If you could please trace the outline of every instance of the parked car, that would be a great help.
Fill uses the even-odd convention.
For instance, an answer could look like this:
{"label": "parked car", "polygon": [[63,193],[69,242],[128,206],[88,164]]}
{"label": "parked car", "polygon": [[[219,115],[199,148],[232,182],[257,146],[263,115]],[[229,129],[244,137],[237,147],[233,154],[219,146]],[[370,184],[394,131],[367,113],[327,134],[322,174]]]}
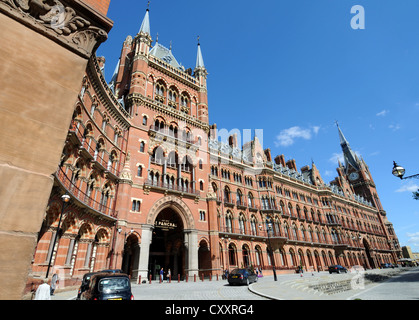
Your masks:
{"label": "parked car", "polygon": [[120,269],[108,269],[104,270],[99,271],[102,273],[125,273]]}
{"label": "parked car", "polygon": [[390,263],[382,263],[381,266],[381,268],[394,268],[394,266]]}
{"label": "parked car", "polygon": [[90,280],[93,275],[97,273],[95,272],[91,273],[87,273],[83,276],[81,284],[78,291],[77,300],[80,300],[80,297],[83,292],[89,287]]}
{"label": "parked car", "polygon": [[258,278],[256,273],[252,270],[247,268],[236,268],[229,273],[228,278],[228,282],[230,285],[239,284],[245,284],[249,285],[250,283],[257,282]]}
{"label": "parked car", "polygon": [[80,299],[83,300],[135,300],[132,294],[130,280],[128,275],[119,273],[97,273],[92,276],[88,288],[81,294]]}
{"label": "parked car", "polygon": [[344,267],[340,265],[333,265],[328,267],[328,270],[331,275],[332,272],[341,273],[347,273],[347,269]]}

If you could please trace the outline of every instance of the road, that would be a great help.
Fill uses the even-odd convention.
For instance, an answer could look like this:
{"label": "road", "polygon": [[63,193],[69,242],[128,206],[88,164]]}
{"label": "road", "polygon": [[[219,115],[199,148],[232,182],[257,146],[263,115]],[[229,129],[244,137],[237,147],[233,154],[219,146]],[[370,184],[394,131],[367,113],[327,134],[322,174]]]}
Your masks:
{"label": "road", "polygon": [[363,291],[348,298],[351,300],[355,299],[368,300],[419,300],[419,268],[416,267],[399,275],[377,285]]}
{"label": "road", "polygon": [[[257,283],[250,286],[229,286],[225,280],[211,281],[181,282],[174,281],[170,283],[165,282],[161,283],[157,282],[132,285],[132,291],[136,301],[152,301],[161,300],[165,301],[196,300],[204,301],[227,300],[245,301],[256,300],[344,300],[352,300],[356,299],[367,300],[414,300],[419,299],[419,267],[412,268],[372,270],[367,272],[379,275],[387,275],[391,273],[400,273],[385,281],[367,284],[364,288],[328,295],[311,289],[311,285],[329,281],[341,281],[355,276],[351,274],[334,274],[330,275],[326,272],[301,274],[278,275],[278,281],[273,281],[273,276],[267,276],[259,279]],[[57,293],[52,300],[73,300],[77,294],[77,290]]]}

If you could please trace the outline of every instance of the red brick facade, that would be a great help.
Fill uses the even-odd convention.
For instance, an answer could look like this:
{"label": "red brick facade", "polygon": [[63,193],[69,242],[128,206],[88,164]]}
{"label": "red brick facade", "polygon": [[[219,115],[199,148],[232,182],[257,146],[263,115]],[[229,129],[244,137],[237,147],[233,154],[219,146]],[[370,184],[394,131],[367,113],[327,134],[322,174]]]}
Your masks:
{"label": "red brick facade", "polygon": [[[48,206],[33,262],[31,281],[44,275],[49,257],[53,255],[53,265],[67,283],[77,283],[85,272],[111,268],[121,268],[136,280],[154,277],[158,268],[171,269],[173,276],[219,275],[226,269],[244,266],[258,267],[270,274],[274,265],[279,272],[294,272],[299,265],[308,270],[324,270],[328,265],[339,264],[349,267],[356,265],[374,268],[385,262],[395,262],[400,254],[397,238],[379,201],[373,180],[365,163],[357,158],[359,179],[351,181],[348,176],[355,169],[346,170],[342,164],[338,169],[339,176],[330,184],[325,184],[314,164],[298,169],[294,160],[285,162],[283,155],[273,158],[269,149],[263,149],[257,138],[242,146],[237,146],[237,136],[231,135],[227,142],[218,142],[217,128],[208,123],[206,72],[198,45],[198,63],[193,71],[177,67],[169,50],[156,43],[153,48],[151,36],[147,33],[148,11],[141,32],[134,38],[129,36],[124,43],[117,73],[110,84],[106,84],[101,71],[103,58],[92,58],[88,66],[79,97],[75,104],[74,114]],[[59,196],[65,193],[71,196],[70,205],[65,209],[57,247],[52,249],[51,240],[57,229],[62,204]]]}
{"label": "red brick facade", "polygon": [[83,0],[84,4],[85,3],[93,9],[101,14],[106,16],[107,13],[109,8],[110,2],[110,0]]}

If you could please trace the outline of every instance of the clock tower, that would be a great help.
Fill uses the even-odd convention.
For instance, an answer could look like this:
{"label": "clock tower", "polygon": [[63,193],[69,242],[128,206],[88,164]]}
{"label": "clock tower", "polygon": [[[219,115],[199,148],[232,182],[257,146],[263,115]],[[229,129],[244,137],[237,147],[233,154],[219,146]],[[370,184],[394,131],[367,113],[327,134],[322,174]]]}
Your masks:
{"label": "clock tower", "polygon": [[359,195],[371,202],[381,213],[381,214],[385,216],[385,211],[384,211],[377,193],[376,186],[373,180],[370,172],[368,166],[362,158],[360,160],[351,148],[348,142],[338,124],[337,124],[339,136],[344,158],[344,165],[339,164],[338,172],[341,177],[345,179],[352,188],[355,194]]}

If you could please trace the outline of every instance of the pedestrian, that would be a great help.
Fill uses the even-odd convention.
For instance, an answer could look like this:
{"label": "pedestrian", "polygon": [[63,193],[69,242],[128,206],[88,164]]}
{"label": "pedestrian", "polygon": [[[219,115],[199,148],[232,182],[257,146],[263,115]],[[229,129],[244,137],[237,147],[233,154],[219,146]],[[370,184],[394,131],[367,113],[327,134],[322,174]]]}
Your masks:
{"label": "pedestrian", "polygon": [[51,289],[49,284],[48,283],[48,279],[44,279],[43,282],[44,283],[40,285],[36,291],[35,297],[34,300],[51,300]]}
{"label": "pedestrian", "polygon": [[171,273],[170,269],[169,267],[167,274],[167,282],[169,282],[170,281]]}
{"label": "pedestrian", "polygon": [[163,277],[164,273],[163,268],[161,268],[160,273],[160,282],[163,282]]}
{"label": "pedestrian", "polygon": [[56,289],[58,285],[59,280],[58,277],[57,273],[53,273],[55,274],[52,276],[51,284],[50,288],[51,286],[51,296],[53,296]]}

